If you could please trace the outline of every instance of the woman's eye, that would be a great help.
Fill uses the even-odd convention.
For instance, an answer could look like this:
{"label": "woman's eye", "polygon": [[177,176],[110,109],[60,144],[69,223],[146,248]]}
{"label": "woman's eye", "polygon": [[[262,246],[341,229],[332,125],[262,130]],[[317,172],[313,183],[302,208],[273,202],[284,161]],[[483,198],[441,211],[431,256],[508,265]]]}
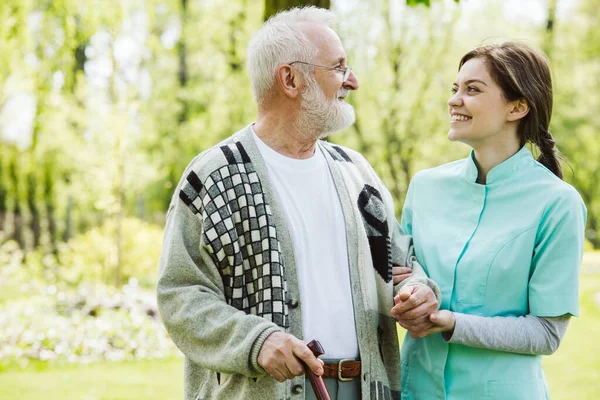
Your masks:
{"label": "woman's eye", "polygon": [[468,92],[478,92],[479,90],[475,87],[469,86],[467,89]]}
{"label": "woman's eye", "polygon": [[454,94],[456,94],[458,90],[458,88],[456,87],[452,87],[451,89],[451,93]]}

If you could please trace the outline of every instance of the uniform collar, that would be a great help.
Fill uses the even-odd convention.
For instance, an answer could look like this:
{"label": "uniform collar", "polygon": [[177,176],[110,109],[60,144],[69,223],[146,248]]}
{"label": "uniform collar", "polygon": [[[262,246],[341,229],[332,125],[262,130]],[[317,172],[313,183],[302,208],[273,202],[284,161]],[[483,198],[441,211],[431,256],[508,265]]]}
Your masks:
{"label": "uniform collar", "polygon": [[[511,177],[515,174],[515,171],[527,163],[533,160],[533,157],[529,149],[524,145],[519,151],[509,158],[493,168],[489,172],[486,179],[486,183],[487,185],[495,183]],[[470,181],[474,182],[477,180],[478,172],[474,157],[474,151],[472,150],[469,157],[465,161],[462,175]]]}

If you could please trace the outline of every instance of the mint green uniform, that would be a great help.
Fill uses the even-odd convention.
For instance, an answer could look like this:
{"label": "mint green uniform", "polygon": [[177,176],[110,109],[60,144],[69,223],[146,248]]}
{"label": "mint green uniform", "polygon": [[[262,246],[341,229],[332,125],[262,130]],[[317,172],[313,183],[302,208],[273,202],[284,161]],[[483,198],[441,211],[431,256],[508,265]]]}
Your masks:
{"label": "mint green uniform", "polygon": [[[578,314],[578,276],[583,250],[586,210],[581,198],[575,189],[558,178],[534,159],[527,148],[523,147],[518,153],[489,171],[486,185],[476,184],[477,171],[473,156],[432,169],[419,172],[411,182],[402,217],[402,230],[413,236],[416,255],[427,273],[439,286],[442,292],[441,309],[487,317],[532,315],[543,317]],[[402,400],[423,399],[482,399],[533,400],[549,398],[540,356],[511,353],[446,343],[438,333],[421,339],[413,339],[407,335],[402,348]]]}

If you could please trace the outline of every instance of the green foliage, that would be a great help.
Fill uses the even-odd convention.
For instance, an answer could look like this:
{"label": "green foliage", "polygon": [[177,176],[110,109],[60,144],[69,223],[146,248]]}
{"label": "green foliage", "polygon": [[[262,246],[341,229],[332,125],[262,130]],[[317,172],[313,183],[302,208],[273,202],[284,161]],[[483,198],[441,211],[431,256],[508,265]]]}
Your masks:
{"label": "green foliage", "polygon": [[[107,221],[101,226],[90,230],[72,239],[60,247],[56,261],[47,255],[40,261],[44,268],[56,272],[58,280],[74,285],[84,282],[91,282],[100,281],[108,284],[114,282],[114,275],[116,266],[115,225],[114,221]],[[139,280],[141,286],[150,288],[155,285],[162,240],[162,229],[152,224],[132,218],[128,218],[123,221],[123,255],[121,266],[121,276],[124,281],[128,281],[133,278]],[[53,263],[59,263],[65,267],[60,267]]]}
{"label": "green foliage", "polygon": [[[60,245],[56,254],[47,254],[40,249],[34,252],[26,253],[13,241],[8,241],[0,245],[0,302],[12,298],[7,294],[19,284],[41,288],[53,285],[60,290],[71,290],[82,284],[102,283],[109,285],[114,283],[116,260],[116,248],[114,240],[115,221],[108,221],[98,228],[94,228]],[[146,289],[153,289],[156,283],[158,268],[158,262],[162,241],[162,229],[152,224],[128,217],[123,224],[123,235],[121,275],[123,282],[134,282]]]}
{"label": "green foliage", "polygon": [[26,299],[8,302],[0,313],[0,369],[17,366],[25,369],[31,360],[45,361],[52,364],[77,363],[88,363],[101,360],[111,361],[136,360],[172,357],[178,353],[157,316],[154,292],[140,290],[136,285],[125,285],[120,291],[100,284],[79,286],[76,291],[63,291],[52,285],[44,287],[44,292],[36,292],[32,287],[23,289],[29,293]]}
{"label": "green foliage", "polygon": [[[429,0],[407,0],[406,2],[408,6],[412,6],[423,5],[427,7],[430,7],[431,5],[431,1]],[[459,3],[461,1],[459,0],[453,0],[457,3]]]}
{"label": "green foliage", "polygon": [[[35,117],[31,147],[17,148],[14,143],[0,140],[0,225],[0,229],[29,250],[39,244],[48,252],[57,253],[58,242],[110,220],[120,221],[125,214],[160,222],[184,168],[194,156],[254,120],[256,113],[245,68],[245,47],[252,33],[262,24],[265,8],[240,0],[194,2],[177,0],[136,2],[114,2],[114,7],[99,7],[98,0],[60,0],[42,5],[31,1],[9,0],[0,7],[0,77],[0,110],[17,97],[27,95],[35,98]],[[480,43],[520,38],[551,52],[557,92],[552,128],[558,144],[576,173],[566,178],[581,192],[589,209],[588,237],[594,246],[599,246],[600,193],[594,184],[600,172],[598,139],[598,59],[597,0],[582,0],[565,12],[557,11],[553,34],[549,36],[543,14],[536,19],[507,7],[499,0],[480,3],[409,0],[405,2],[378,1],[333,5],[340,18],[338,30],[362,87],[348,98],[357,107],[357,125],[331,139],[360,150],[377,170],[395,198],[399,216],[409,179],[419,170],[465,156],[468,148],[447,142],[446,102],[460,56]],[[264,2],[265,6],[280,7],[284,2]],[[536,13],[544,13],[548,4],[539,4]]]}
{"label": "green foliage", "polygon": [[[129,283],[118,289],[99,282],[93,267],[103,249],[105,236],[100,232],[93,232],[83,238],[74,239],[64,254],[66,260],[70,251],[89,252],[93,249],[99,250],[85,257],[70,259],[80,265],[57,265],[56,260],[47,255],[42,260],[28,256],[13,242],[7,242],[0,247],[0,294],[0,370],[18,366],[24,368],[32,362],[45,362],[53,364],[76,363],[87,363],[100,360],[115,361],[172,357],[178,353],[159,320],[154,289],[142,289],[135,278],[129,279]],[[136,258],[140,264],[136,266],[131,258],[131,270],[142,276],[154,275],[145,270],[149,255],[143,252],[153,253],[158,244],[152,243],[154,231],[139,222],[130,221],[126,224],[128,233],[141,242],[131,246],[131,256]],[[136,246],[144,250],[132,250]],[[58,270],[61,276],[55,275]]]}

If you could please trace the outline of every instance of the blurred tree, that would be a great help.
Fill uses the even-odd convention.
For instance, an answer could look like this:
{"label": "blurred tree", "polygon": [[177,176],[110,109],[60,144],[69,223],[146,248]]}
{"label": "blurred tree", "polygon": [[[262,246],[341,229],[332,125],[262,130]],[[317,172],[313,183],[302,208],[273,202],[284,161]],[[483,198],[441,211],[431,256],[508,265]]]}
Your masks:
{"label": "blurred tree", "polygon": [[307,6],[317,6],[317,7],[329,9],[331,5],[331,0],[265,0],[264,15],[264,19],[265,21],[271,16],[275,14],[279,11],[294,7]]}
{"label": "blurred tree", "polygon": [[559,25],[561,32],[557,34],[552,63],[553,67],[555,88],[555,107],[551,126],[551,130],[556,138],[558,147],[566,157],[568,164],[564,164],[565,180],[573,184],[582,196],[588,210],[586,236],[596,249],[600,248],[600,190],[597,183],[600,178],[600,118],[598,112],[600,108],[600,62],[600,37],[598,9],[599,0],[581,0],[575,11],[575,17],[563,22]]}
{"label": "blurred tree", "polygon": [[[458,5],[436,3],[429,7],[411,7],[406,3],[388,0],[368,4],[368,9],[351,11],[362,21],[370,14],[372,19],[364,25],[374,27],[365,31],[352,29],[354,15],[344,15],[343,20],[349,22],[341,27],[342,35],[348,44],[347,51],[362,87],[348,98],[356,108],[357,121],[351,129],[353,138],[341,135],[332,136],[331,140],[338,141],[356,148],[368,159],[378,172],[393,196],[398,213],[402,207],[405,193],[411,178],[418,169],[427,165],[434,142],[443,120],[446,100],[439,93],[445,93],[440,71],[445,69],[452,45],[454,27],[460,15],[460,9]],[[447,160],[452,157],[452,153],[444,153],[445,143],[435,155],[441,155],[438,160]]]}

